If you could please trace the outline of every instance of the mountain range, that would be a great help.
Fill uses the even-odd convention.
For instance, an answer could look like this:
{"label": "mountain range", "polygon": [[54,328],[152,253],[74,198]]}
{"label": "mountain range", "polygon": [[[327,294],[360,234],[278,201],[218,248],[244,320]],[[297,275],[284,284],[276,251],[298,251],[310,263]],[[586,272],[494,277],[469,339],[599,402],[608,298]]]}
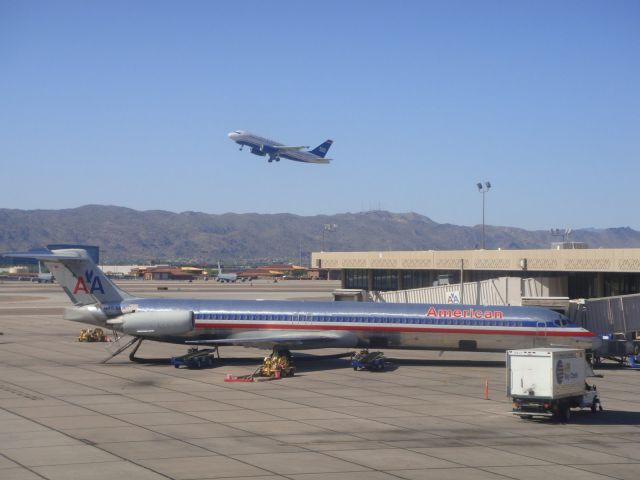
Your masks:
{"label": "mountain range", "polygon": [[[275,262],[307,263],[310,251],[328,251],[447,250],[479,248],[482,241],[482,225],[470,227],[439,223],[417,213],[395,213],[380,211],[309,216],[286,214],[227,213],[223,214],[210,214],[195,212],[176,213],[158,210],[140,211],[118,206],[87,205],[78,208],[55,210],[32,210],[0,209],[0,251],[24,250],[54,243],[74,243],[96,245],[101,247],[101,263],[168,263],[213,264],[218,261],[238,265],[253,265]],[[533,231],[517,228],[486,225],[485,230],[485,248],[493,249],[549,248],[551,242],[559,240],[548,231]],[[571,240],[586,242],[591,248],[640,247],[640,232],[627,227],[600,229],[579,229],[571,233]]]}

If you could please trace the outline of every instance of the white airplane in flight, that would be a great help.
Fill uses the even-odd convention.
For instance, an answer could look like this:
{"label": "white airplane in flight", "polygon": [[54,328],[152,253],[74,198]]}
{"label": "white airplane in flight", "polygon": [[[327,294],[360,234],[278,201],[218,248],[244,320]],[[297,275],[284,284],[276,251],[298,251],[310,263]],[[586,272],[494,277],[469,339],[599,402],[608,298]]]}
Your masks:
{"label": "white airplane in flight", "polygon": [[308,146],[288,146],[266,138],[258,136],[246,131],[239,130],[228,133],[229,138],[240,145],[240,151],[245,146],[250,147],[250,152],[256,155],[263,156],[268,156],[268,162],[278,161],[282,158],[300,162],[311,163],[328,163],[332,160],[325,157],[333,141],[329,139],[314,149],[309,151],[303,151],[303,149],[308,149]]}

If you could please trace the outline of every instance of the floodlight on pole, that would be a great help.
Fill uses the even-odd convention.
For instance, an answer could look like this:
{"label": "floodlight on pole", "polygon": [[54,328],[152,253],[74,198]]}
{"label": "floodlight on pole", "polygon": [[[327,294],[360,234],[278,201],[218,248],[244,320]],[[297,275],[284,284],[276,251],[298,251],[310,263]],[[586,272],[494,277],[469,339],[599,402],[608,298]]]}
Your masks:
{"label": "floodlight on pole", "polygon": [[477,185],[478,190],[482,195],[482,249],[485,249],[485,195],[491,187],[491,183],[489,181],[485,181],[483,185],[480,181]]}
{"label": "floodlight on pole", "polygon": [[323,224],[322,237],[322,248],[321,252],[325,250],[325,232],[335,232],[337,228],[337,224]]}

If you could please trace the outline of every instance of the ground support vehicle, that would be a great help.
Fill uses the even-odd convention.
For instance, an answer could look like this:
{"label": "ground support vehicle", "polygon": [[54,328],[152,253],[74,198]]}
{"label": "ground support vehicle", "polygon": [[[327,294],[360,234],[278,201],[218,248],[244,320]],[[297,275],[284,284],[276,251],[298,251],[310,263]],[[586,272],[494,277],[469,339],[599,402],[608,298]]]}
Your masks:
{"label": "ground support vehicle", "polygon": [[102,329],[98,327],[94,329],[82,329],[79,335],[78,340],[80,342],[106,342],[107,339]]}
{"label": "ground support vehicle", "polygon": [[226,375],[224,381],[227,382],[253,382],[254,379],[261,378],[264,380],[276,380],[285,377],[292,377],[295,373],[295,367],[293,364],[290,351],[274,349],[272,353],[264,358],[262,364],[253,373],[248,375],[236,376],[229,374]]}
{"label": "ground support vehicle", "polygon": [[295,368],[292,362],[291,353],[287,350],[280,351],[276,349],[274,349],[271,355],[264,358],[263,363],[259,370],[259,376],[266,377],[280,378],[282,377],[293,376],[295,372]]}
{"label": "ground support vehicle", "polygon": [[628,355],[626,358],[626,366],[633,369],[640,369],[640,355]]}
{"label": "ground support vehicle", "polygon": [[539,348],[523,350],[507,350],[507,394],[512,398],[513,404],[512,413],[523,418],[531,418],[535,416],[550,417],[563,422],[569,421],[571,414],[571,408],[590,408],[594,413],[602,409],[596,387],[586,383],[586,378],[590,370],[586,362],[584,350],[560,348]]}
{"label": "ground support vehicle", "polygon": [[383,352],[378,351],[370,352],[367,350],[361,350],[360,352],[353,354],[351,361],[352,368],[357,371],[363,370],[376,371],[381,371],[385,369],[385,365],[386,359]]}
{"label": "ground support vehicle", "polygon": [[182,367],[191,369],[210,368],[214,366],[215,360],[215,354],[217,353],[217,349],[204,349],[200,350],[196,348],[191,348],[186,355],[172,357],[170,360],[171,365],[174,365],[176,369]]}

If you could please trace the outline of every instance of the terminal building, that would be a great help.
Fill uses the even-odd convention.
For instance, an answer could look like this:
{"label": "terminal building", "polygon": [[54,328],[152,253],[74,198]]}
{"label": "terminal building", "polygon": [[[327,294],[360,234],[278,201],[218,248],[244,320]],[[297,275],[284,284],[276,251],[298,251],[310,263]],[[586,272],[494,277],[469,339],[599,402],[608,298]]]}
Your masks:
{"label": "terminal building", "polygon": [[312,252],[312,267],[328,271],[328,278],[341,278],[343,289],[354,289],[370,292],[386,292],[399,290],[422,289],[429,287],[485,281],[506,278],[519,283],[522,296],[566,297],[570,299],[607,297],[640,293],[640,248],[574,248],[562,248],[567,245],[555,244],[555,248],[523,250],[390,251],[352,252]]}

